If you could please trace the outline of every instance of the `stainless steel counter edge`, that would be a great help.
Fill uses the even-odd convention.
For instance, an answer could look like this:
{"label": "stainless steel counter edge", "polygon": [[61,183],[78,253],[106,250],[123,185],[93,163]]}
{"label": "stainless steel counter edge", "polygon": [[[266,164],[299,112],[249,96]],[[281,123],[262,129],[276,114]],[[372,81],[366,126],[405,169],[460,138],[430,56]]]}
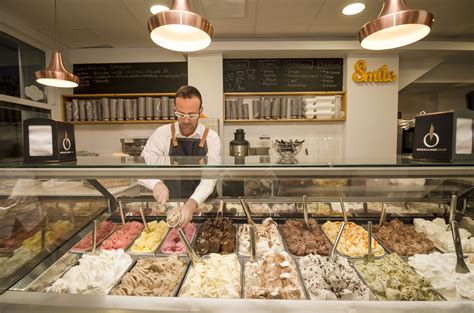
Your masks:
{"label": "stainless steel counter edge", "polygon": [[179,311],[224,312],[307,312],[314,311],[339,313],[350,311],[354,313],[405,312],[427,313],[438,312],[468,313],[474,311],[474,302],[465,301],[443,302],[417,302],[363,301],[324,301],[302,300],[260,300],[238,299],[202,299],[121,296],[84,295],[8,291],[0,296],[0,312],[66,312],[70,313],[81,312],[107,312],[123,310],[130,312],[158,311],[162,312]]}
{"label": "stainless steel counter edge", "polygon": [[53,168],[0,168],[0,176],[5,177],[20,178],[82,178],[87,177],[102,178],[119,177],[142,178],[159,177],[164,179],[180,177],[185,178],[205,178],[216,179],[229,177],[236,178],[261,177],[301,177],[318,176],[323,177],[328,176],[342,178],[360,177],[389,178],[410,178],[414,177],[431,178],[449,178],[470,177],[474,176],[474,167],[466,166],[419,166],[405,167],[401,166],[369,167],[348,166],[344,167],[320,167],[314,166],[280,167],[276,165],[263,167],[228,167],[224,166],[200,167],[164,167],[160,168],[152,167],[75,167]]}

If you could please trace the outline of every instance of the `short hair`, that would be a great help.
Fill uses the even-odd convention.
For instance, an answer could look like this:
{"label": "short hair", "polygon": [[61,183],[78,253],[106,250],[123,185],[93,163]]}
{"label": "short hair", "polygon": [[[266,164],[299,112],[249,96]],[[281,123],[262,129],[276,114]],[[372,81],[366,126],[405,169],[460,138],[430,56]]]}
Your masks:
{"label": "short hair", "polygon": [[176,98],[180,97],[178,98],[190,99],[194,97],[196,97],[199,99],[200,103],[200,109],[202,106],[202,98],[201,94],[198,89],[192,86],[188,85],[182,85],[176,92]]}

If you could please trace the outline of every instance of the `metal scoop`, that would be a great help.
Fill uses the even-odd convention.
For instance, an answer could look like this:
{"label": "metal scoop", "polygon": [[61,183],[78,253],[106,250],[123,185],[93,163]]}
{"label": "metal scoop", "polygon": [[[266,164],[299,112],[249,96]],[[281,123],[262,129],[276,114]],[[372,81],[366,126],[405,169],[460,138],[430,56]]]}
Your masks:
{"label": "metal scoop", "polygon": [[240,197],[241,198],[239,198],[245,214],[246,215],[248,224],[252,225],[256,225],[255,224],[251,216],[251,213],[247,203],[246,203],[244,199]]}
{"label": "metal scoop", "polygon": [[123,208],[121,201],[119,201],[119,209],[121,220],[122,225],[124,225],[126,223],[125,220],[125,216]]}
{"label": "metal scoop", "polygon": [[450,207],[448,224],[447,229],[449,232],[451,225],[452,221],[456,220],[455,219],[456,212],[457,208],[457,196],[453,194],[451,197]]}
{"label": "metal scoop", "polygon": [[337,253],[336,255],[336,250],[343,233],[346,223],[344,222],[342,222],[337,236],[330,254],[330,258],[333,262],[335,260]]}
{"label": "metal scoop", "polygon": [[469,269],[464,260],[465,257],[464,257],[462,249],[461,240],[460,238],[458,225],[456,221],[452,221],[450,224],[451,226],[451,230],[455,247],[456,257],[457,260],[455,269],[456,273],[470,273]]}
{"label": "metal scoop", "polygon": [[149,228],[147,223],[146,220],[143,210],[142,206],[140,204],[139,209],[139,210],[142,220],[142,221],[145,227],[148,232],[151,232],[150,228]]}
{"label": "metal scoop", "polygon": [[381,214],[378,226],[380,228],[382,226],[386,219],[386,209],[384,204],[382,201],[382,207]]}
{"label": "metal scoop", "polygon": [[364,255],[364,263],[374,262],[374,256],[372,252],[372,222],[370,221],[368,221],[368,254]]}
{"label": "metal scoop", "polygon": [[168,206],[171,208],[166,211],[166,222],[170,228],[176,228],[178,234],[181,240],[185,244],[186,251],[189,257],[193,263],[202,262],[202,260],[195,252],[193,248],[187,238],[184,232],[181,228],[177,227],[181,219],[181,213],[179,207],[174,207]]}
{"label": "metal scoop", "polygon": [[255,262],[257,261],[256,254],[256,248],[255,229],[255,225],[250,224],[249,226],[250,242],[250,250],[251,262]]}
{"label": "metal scoop", "polygon": [[223,213],[224,205],[224,200],[221,199],[219,205],[219,207],[216,214],[216,217],[214,225],[219,228],[222,228]]}
{"label": "metal scoop", "polygon": [[303,212],[304,222],[307,229],[308,230],[310,230],[309,222],[308,217],[307,197],[306,195],[305,195],[302,196],[303,200]]}
{"label": "metal scoop", "polygon": [[348,218],[347,213],[345,209],[344,203],[342,199],[343,198],[339,198],[340,206],[341,204],[341,209],[343,214],[344,222],[347,223],[348,223]]}

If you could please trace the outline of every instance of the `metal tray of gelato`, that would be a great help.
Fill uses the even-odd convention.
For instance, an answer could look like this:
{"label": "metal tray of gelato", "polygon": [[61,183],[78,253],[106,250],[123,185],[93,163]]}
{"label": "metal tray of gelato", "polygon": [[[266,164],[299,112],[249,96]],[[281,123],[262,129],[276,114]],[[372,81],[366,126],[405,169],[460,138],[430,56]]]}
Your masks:
{"label": "metal tray of gelato", "polygon": [[[166,229],[163,235],[160,240],[156,243],[156,238],[151,238],[153,243],[156,245],[152,247],[153,248],[146,251],[141,250],[139,251],[134,250],[134,247],[138,242],[143,234],[145,234],[146,230],[146,226],[132,243],[127,250],[127,254],[128,253],[132,255],[143,256],[155,256],[162,243],[168,234],[170,230],[171,229],[167,226],[165,222],[162,223],[165,223]],[[157,232],[157,228],[156,228],[150,232],[149,233],[149,234]],[[155,221],[159,224],[157,226],[158,228],[161,222]],[[154,221],[146,223],[148,224],[148,225]],[[138,248],[135,248],[136,249],[138,250]]]}
{"label": "metal tray of gelato", "polygon": [[[246,299],[275,299],[298,300],[306,300],[308,297],[301,275],[294,259],[290,257],[288,253],[284,252],[277,253],[267,252],[263,258],[259,258],[254,262],[247,258],[243,258],[243,274],[242,297]],[[250,285],[248,275],[253,275],[257,280],[261,279],[262,287],[254,284]],[[256,266],[256,273],[249,273],[248,266]],[[269,257],[275,257],[276,260],[282,262],[269,262]],[[278,275],[278,277],[271,277],[271,270],[275,270],[274,275]],[[271,280],[273,282],[278,281],[274,287],[270,285]],[[262,281],[267,278],[266,282]],[[267,268],[262,267],[267,266]]]}
{"label": "metal tray of gelato", "polygon": [[189,258],[176,255],[171,255],[167,256],[148,256],[138,257],[136,262],[132,268],[126,273],[121,278],[109,291],[108,295],[135,296],[176,297],[190,263]]}
{"label": "metal tray of gelato", "polygon": [[[242,277],[243,267],[242,260],[237,257],[237,254],[229,254],[225,255],[215,254],[212,254],[201,257],[202,262],[190,265],[178,293],[178,297],[203,298],[242,298],[242,287],[243,281]],[[189,286],[194,283],[190,280],[194,278],[192,275],[199,275],[197,286]],[[235,273],[236,269],[231,267],[238,263],[238,268],[239,274]],[[234,264],[224,266],[223,262],[229,262]],[[197,266],[201,272],[196,273]],[[230,278],[224,278],[227,274]],[[222,285],[217,283],[222,281]]]}
{"label": "metal tray of gelato", "polygon": [[[359,275],[366,283],[379,300],[387,301],[442,301],[447,300],[420,275],[396,254],[390,254],[383,258],[366,263],[362,260],[353,261],[353,267]],[[365,276],[363,268],[370,267],[370,276]]]}

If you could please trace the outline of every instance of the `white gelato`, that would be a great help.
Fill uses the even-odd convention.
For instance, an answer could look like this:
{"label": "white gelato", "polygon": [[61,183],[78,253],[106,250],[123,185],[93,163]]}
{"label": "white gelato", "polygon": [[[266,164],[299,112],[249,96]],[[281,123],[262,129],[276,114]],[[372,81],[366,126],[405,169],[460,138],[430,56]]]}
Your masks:
{"label": "white gelato", "polygon": [[441,294],[449,300],[474,300],[474,264],[466,262],[470,270],[470,273],[455,273],[456,261],[456,255],[453,253],[442,254],[438,252],[428,254],[418,254],[408,259],[408,263],[421,275],[431,283],[433,287],[437,289]]}
{"label": "white gelato", "polygon": [[208,258],[204,258],[202,262],[197,263],[192,266],[184,283],[180,293],[180,297],[205,298],[240,298],[240,293],[241,283],[240,285],[241,267],[236,254],[221,255],[219,254],[210,254]]}
{"label": "white gelato", "polygon": [[[282,252],[284,249],[282,239],[277,228],[276,222],[271,218],[266,218],[262,224],[255,224],[255,230],[256,250],[257,256],[262,256],[266,251]],[[245,224],[240,227],[238,232],[239,242],[239,254],[245,256],[250,256],[250,229],[248,224]]]}
{"label": "white gelato", "polygon": [[[414,226],[418,232],[423,232],[428,238],[434,242],[437,247],[444,251],[449,252],[455,252],[454,244],[451,231],[447,231],[447,225],[444,220],[440,218],[436,218],[432,221],[416,218],[414,221]],[[474,239],[468,231],[460,227],[459,232],[461,238],[461,242],[462,248],[464,253],[474,253]]]}
{"label": "white gelato", "polygon": [[96,255],[83,254],[78,265],[73,267],[62,277],[45,290],[46,292],[61,293],[86,294],[106,294],[116,281],[122,276],[132,263],[132,258],[121,249],[117,250],[102,251]]}

